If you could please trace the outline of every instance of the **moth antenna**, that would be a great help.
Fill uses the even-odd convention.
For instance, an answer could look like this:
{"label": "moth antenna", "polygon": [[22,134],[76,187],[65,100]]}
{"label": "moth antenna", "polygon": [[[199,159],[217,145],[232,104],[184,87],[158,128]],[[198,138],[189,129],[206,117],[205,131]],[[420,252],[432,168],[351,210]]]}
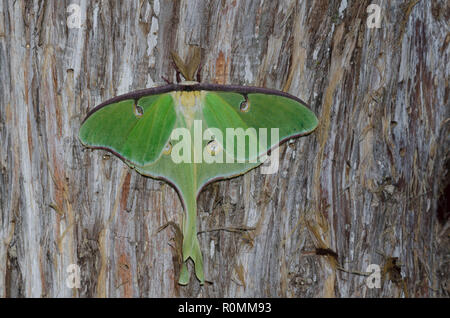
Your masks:
{"label": "moth antenna", "polygon": [[185,67],[184,63],[175,52],[171,51],[172,59],[172,61],[171,62],[173,67],[176,72],[176,77],[177,83],[180,83],[181,81],[181,75],[180,77],[181,73],[187,81],[185,73]]}

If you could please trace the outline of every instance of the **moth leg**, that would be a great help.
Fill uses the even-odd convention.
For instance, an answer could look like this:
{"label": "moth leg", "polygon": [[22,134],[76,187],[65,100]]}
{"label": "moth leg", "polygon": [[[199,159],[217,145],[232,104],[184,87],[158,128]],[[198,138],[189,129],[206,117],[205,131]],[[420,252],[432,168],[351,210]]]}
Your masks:
{"label": "moth leg", "polygon": [[202,65],[198,65],[200,66],[198,67],[196,76],[197,82],[201,83],[201,75]]}
{"label": "moth leg", "polygon": [[172,84],[172,81],[168,80],[165,76],[161,76],[162,79],[168,84]]}
{"label": "moth leg", "polygon": [[179,68],[176,63],[172,60],[171,64],[174,69],[176,73],[176,79],[177,83],[180,83],[181,81],[181,72]]}

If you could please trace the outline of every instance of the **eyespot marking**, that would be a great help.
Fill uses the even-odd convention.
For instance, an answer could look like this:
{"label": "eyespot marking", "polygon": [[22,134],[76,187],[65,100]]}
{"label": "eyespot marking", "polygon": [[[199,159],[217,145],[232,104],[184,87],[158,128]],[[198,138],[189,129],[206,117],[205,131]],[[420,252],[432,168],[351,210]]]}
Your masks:
{"label": "eyespot marking", "polygon": [[166,145],[163,150],[163,154],[168,155],[170,155],[172,150],[172,145],[170,141],[166,144]]}
{"label": "eyespot marking", "polygon": [[134,105],[134,113],[137,118],[138,118],[142,117],[144,113],[144,110],[140,105],[139,106],[135,100]]}
{"label": "eyespot marking", "polygon": [[240,107],[239,107],[241,112],[248,112],[250,108],[250,103],[246,95],[244,97],[245,99],[240,103]]}
{"label": "eyespot marking", "polygon": [[210,155],[213,156],[217,155],[221,150],[221,146],[220,145],[217,141],[218,140],[212,139],[214,140],[209,141],[206,147],[207,150]]}

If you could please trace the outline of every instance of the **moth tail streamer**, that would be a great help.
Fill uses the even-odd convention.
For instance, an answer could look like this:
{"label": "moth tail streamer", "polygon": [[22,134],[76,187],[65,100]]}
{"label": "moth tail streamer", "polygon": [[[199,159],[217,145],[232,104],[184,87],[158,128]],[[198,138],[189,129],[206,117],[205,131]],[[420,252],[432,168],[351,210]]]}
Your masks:
{"label": "moth tail streamer", "polygon": [[187,209],[185,217],[185,221],[183,225],[183,262],[180,273],[179,284],[183,285],[187,285],[189,281],[189,274],[187,266],[187,262],[189,258],[193,260],[196,277],[201,282],[199,283],[204,284],[203,258],[202,255],[199,242],[197,236],[196,221],[197,215],[197,211],[196,200],[191,204],[187,204]]}

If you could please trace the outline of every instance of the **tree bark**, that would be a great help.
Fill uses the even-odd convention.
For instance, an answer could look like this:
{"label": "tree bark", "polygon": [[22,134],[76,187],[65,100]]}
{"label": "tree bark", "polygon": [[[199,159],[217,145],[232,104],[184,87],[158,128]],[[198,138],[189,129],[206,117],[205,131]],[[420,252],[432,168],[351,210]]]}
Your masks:
{"label": "tree bark", "polygon": [[[49,1],[1,0],[0,5],[0,295],[7,297],[244,297],[448,297],[449,291],[449,161],[449,74],[450,10],[447,0],[372,1],[157,1]],[[76,137],[85,113],[104,100],[129,91],[161,84],[163,77],[175,81],[175,73],[169,53],[172,49],[185,59],[192,44],[202,48],[201,82],[259,86],[286,91],[307,101],[320,120],[319,128],[310,136],[295,139],[281,146],[279,173],[262,176],[259,168],[234,179],[216,182],[206,187],[199,197],[198,227],[207,283],[201,287],[192,274],[188,287],[176,284],[179,265],[175,225],[158,230],[169,221],[180,224],[183,210],[175,190],[164,182],[143,177],[106,152],[85,150]],[[381,286],[373,288],[366,282],[370,263],[380,266]],[[366,9],[372,2],[381,8],[380,28],[369,28],[372,13]],[[70,285],[79,268],[80,286]],[[81,25],[76,28],[76,13],[80,13]]]}

